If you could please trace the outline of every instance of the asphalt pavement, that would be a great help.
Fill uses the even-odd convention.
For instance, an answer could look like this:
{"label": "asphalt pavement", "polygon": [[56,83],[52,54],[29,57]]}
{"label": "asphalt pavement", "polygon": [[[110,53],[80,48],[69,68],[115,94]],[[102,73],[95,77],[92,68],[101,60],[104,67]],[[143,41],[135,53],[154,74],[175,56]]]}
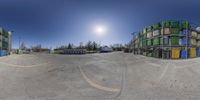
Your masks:
{"label": "asphalt pavement", "polygon": [[112,53],[93,54],[81,55],[68,55],[46,54],[34,54],[12,55],[5,57],[0,57],[0,100],[196,100],[200,99],[200,58],[191,59],[185,60],[165,60],[159,59],[119,52]]}

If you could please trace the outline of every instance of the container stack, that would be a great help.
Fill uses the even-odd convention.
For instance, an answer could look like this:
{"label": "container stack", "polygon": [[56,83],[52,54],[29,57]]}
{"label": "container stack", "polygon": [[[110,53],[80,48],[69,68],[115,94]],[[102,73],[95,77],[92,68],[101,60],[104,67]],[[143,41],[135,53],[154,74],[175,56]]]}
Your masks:
{"label": "container stack", "polygon": [[171,21],[163,21],[144,28],[143,30],[134,36],[138,38],[134,38],[134,53],[136,54],[140,54],[151,57],[167,59],[184,59],[191,58],[200,57],[200,31],[196,30],[196,28],[193,28],[188,21],[178,21],[175,20]]}
{"label": "container stack", "polygon": [[11,50],[11,32],[9,32],[2,28],[0,28],[0,56],[5,56],[9,54]]}

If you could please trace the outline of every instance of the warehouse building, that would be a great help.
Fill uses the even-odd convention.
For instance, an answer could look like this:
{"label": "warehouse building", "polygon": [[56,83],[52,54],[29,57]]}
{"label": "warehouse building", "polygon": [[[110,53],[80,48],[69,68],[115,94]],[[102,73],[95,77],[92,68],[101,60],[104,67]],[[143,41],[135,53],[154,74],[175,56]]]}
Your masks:
{"label": "warehouse building", "polygon": [[133,50],[134,54],[140,54],[146,56],[158,58],[169,59],[186,59],[191,58],[200,57],[200,33],[199,28],[195,25],[190,24],[188,21],[161,21],[163,22],[156,23],[150,26],[144,28],[143,31],[139,32],[135,34],[134,35],[131,45]]}
{"label": "warehouse building", "polygon": [[0,56],[5,56],[10,54],[11,50],[11,43],[12,45],[11,41],[12,43],[11,36],[12,35],[11,32],[9,32],[2,28],[0,28]]}

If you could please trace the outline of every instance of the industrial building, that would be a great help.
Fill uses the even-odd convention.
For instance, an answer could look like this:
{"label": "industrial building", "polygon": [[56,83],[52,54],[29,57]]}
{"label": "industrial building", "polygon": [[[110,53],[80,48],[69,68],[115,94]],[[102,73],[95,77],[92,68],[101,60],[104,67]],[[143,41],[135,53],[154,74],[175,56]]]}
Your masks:
{"label": "industrial building", "polygon": [[134,34],[133,39],[131,43],[131,47],[135,55],[136,54],[140,54],[146,56],[158,58],[169,59],[186,59],[191,58],[200,57],[200,31],[198,26],[197,28],[197,25],[192,24],[187,21],[181,21],[172,20],[168,21],[164,21],[156,23],[150,26],[144,28],[143,31]]}
{"label": "industrial building", "polygon": [[11,32],[9,32],[2,28],[0,28],[0,56],[5,56],[10,54],[11,48],[11,43],[12,45],[11,41],[12,43],[11,34],[12,36]]}

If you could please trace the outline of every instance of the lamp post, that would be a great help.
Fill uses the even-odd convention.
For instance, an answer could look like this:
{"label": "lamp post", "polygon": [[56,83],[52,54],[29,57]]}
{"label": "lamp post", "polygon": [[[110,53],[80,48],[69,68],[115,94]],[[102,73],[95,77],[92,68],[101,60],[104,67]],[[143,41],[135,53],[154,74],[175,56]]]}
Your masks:
{"label": "lamp post", "polygon": [[134,47],[134,37],[137,32],[133,32],[131,33],[132,37],[131,44],[130,43],[131,49],[134,49],[133,45]]}
{"label": "lamp post", "polygon": [[7,54],[11,54],[12,48],[12,33],[15,31],[9,31],[9,35],[8,44],[8,51],[9,53]]}
{"label": "lamp post", "polygon": [[19,52],[21,48],[20,47],[20,43],[21,45],[20,41],[21,43],[21,37],[19,35]]}

